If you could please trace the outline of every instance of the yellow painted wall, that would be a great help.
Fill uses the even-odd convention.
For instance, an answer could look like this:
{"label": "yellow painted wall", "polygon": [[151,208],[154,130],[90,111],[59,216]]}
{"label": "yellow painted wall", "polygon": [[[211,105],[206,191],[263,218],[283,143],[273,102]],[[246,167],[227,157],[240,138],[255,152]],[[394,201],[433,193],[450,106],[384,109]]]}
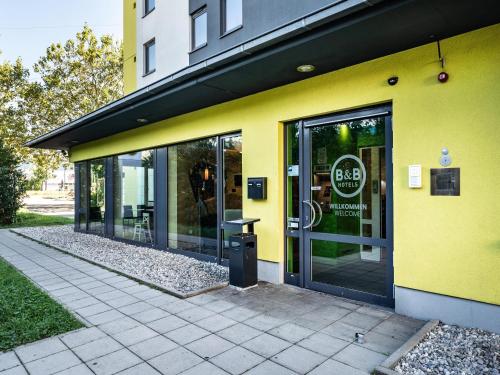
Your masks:
{"label": "yellow painted wall", "polygon": [[[282,171],[283,155],[282,123],[288,120],[391,101],[393,106],[394,167],[394,264],[396,285],[491,303],[500,304],[500,24],[442,41],[441,47],[446,59],[450,80],[445,84],[438,83],[436,78],[441,69],[437,59],[436,44],[430,44],[313,78],[167,120],[138,129],[76,147],[71,150],[71,160],[76,161],[241,129],[243,134],[243,176],[268,176],[268,201],[244,200],[244,216],[263,218],[255,227],[259,238],[259,258],[274,261],[282,261],[284,252],[283,229],[283,206],[284,192]],[[461,167],[461,197],[430,197],[429,168],[438,167],[441,147],[449,148],[454,167]],[[419,163],[423,166],[423,189],[408,190],[407,165]],[[393,75],[399,75],[399,83],[393,87],[387,85],[386,80]]]}
{"label": "yellow painted wall", "polygon": [[137,85],[136,72],[136,64],[135,60],[136,54],[136,11],[135,0],[123,0],[123,47],[124,63],[123,68],[124,72],[124,93],[127,94],[135,90]]}

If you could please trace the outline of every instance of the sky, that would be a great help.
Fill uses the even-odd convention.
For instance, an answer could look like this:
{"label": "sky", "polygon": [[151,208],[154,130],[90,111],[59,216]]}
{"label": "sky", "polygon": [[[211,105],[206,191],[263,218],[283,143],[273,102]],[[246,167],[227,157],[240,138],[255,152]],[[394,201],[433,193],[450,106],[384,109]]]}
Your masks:
{"label": "sky", "polygon": [[75,36],[77,32],[81,30],[86,22],[92,28],[97,35],[112,34],[116,40],[122,40],[122,0],[4,0],[0,0],[0,63],[6,60],[15,61],[17,57],[21,57],[25,66],[30,67],[44,54],[47,47],[53,42],[63,42]]}

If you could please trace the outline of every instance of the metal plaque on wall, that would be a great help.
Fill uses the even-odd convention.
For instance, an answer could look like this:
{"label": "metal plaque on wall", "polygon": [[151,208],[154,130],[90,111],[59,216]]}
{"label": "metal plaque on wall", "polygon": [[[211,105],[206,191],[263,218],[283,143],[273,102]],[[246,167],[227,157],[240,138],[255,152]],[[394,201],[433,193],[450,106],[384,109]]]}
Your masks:
{"label": "metal plaque on wall", "polygon": [[442,196],[460,196],[460,168],[439,168],[430,170],[431,176],[431,195]]}

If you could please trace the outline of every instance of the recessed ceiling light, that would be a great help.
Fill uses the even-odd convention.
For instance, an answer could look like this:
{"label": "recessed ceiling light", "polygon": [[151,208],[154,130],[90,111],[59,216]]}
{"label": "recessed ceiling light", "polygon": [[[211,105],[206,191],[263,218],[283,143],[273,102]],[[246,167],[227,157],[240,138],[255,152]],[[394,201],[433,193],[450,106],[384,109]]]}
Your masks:
{"label": "recessed ceiling light", "polygon": [[139,123],[146,123],[149,121],[145,118],[138,118],[136,121]]}
{"label": "recessed ceiling light", "polygon": [[315,66],[310,64],[303,64],[305,65],[301,65],[296,68],[297,71],[303,73],[307,73],[311,72],[315,70]]}

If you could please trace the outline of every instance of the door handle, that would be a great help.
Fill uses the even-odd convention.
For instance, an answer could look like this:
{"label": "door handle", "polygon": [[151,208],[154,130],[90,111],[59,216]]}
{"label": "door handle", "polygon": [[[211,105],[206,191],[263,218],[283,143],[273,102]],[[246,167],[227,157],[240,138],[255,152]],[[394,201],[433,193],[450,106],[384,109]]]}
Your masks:
{"label": "door handle", "polygon": [[316,213],[314,207],[309,200],[304,200],[303,203],[306,204],[310,207],[312,219],[308,225],[303,226],[303,229],[308,229],[312,227],[315,221],[316,217]]}
{"label": "door handle", "polygon": [[319,225],[322,220],[323,214],[320,204],[316,201],[314,200],[310,201],[318,208],[319,218],[317,222],[313,224],[312,227],[315,227]]}

